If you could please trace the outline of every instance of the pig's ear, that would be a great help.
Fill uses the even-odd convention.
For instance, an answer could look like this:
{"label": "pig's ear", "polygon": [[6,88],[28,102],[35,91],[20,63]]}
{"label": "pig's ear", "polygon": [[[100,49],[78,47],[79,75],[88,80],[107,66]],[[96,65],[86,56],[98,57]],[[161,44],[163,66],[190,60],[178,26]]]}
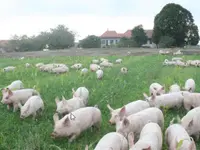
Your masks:
{"label": "pig's ear", "polygon": [[119,113],[120,118],[123,118],[125,116],[126,110],[125,106],[122,108],[121,109]]}
{"label": "pig's ear", "polygon": [[123,119],[123,124],[124,126],[128,126],[130,123],[128,119],[126,118]]}
{"label": "pig's ear", "polygon": [[148,148],[142,149],[145,150],[151,150],[151,146],[146,147]]}
{"label": "pig's ear", "polygon": [[112,113],[113,109],[109,104],[108,105],[107,103],[107,107]]}
{"label": "pig's ear", "polygon": [[129,148],[131,148],[134,144],[134,136],[133,132],[131,132],[128,134],[128,138]]}
{"label": "pig's ear", "polygon": [[69,126],[70,124],[70,120],[68,116],[67,117],[64,121],[63,123],[65,126]]}
{"label": "pig's ear", "polygon": [[13,93],[8,87],[7,90],[10,97],[11,95],[12,97]]}
{"label": "pig's ear", "polygon": [[54,123],[56,123],[59,119],[58,113],[55,113],[53,117]]}
{"label": "pig's ear", "polygon": [[56,104],[60,102],[60,101],[58,97],[56,97],[55,100]]}
{"label": "pig's ear", "polygon": [[148,97],[146,93],[143,93],[144,98],[146,98],[147,100]]}
{"label": "pig's ear", "polygon": [[191,127],[193,124],[193,119],[189,122],[188,127]]}

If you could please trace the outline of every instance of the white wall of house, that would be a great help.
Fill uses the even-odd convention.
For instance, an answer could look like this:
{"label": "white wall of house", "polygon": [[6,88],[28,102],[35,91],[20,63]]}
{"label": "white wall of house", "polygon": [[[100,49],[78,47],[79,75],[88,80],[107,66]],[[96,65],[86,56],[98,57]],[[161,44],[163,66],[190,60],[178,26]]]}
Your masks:
{"label": "white wall of house", "polygon": [[106,39],[101,39],[101,47],[108,45],[109,46],[113,44],[115,45],[116,44],[120,41],[120,38],[104,38]]}

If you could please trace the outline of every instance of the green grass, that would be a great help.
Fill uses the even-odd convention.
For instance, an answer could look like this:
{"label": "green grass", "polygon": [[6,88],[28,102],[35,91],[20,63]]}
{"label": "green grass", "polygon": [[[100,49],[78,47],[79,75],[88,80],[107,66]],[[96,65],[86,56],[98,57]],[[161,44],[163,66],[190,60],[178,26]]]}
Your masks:
{"label": "green grass", "polygon": [[[5,87],[13,81],[18,79],[22,81],[26,88],[31,88],[36,84],[36,89],[40,92],[45,104],[45,111],[41,117],[39,117],[37,121],[33,121],[30,117],[22,121],[19,117],[19,111],[13,114],[12,110],[8,111],[5,105],[0,104],[0,131],[0,150],[52,150],[56,149],[69,150],[83,150],[86,144],[93,144],[91,148],[94,148],[98,140],[107,133],[115,130],[114,126],[109,125],[108,121],[110,117],[110,113],[106,106],[108,102],[113,108],[117,108],[132,101],[140,99],[144,99],[142,93],[144,92],[148,93],[149,85],[153,82],[158,82],[165,85],[167,89],[171,84],[176,83],[183,86],[186,79],[193,78],[196,82],[196,91],[200,91],[200,85],[199,87],[200,80],[199,76],[200,72],[199,68],[190,67],[186,68],[170,67],[163,67],[162,63],[165,58],[170,58],[170,56],[138,56],[136,57],[132,56],[120,57],[124,60],[122,64],[116,65],[111,69],[111,68],[104,69],[104,76],[101,81],[96,79],[96,74],[91,72],[86,76],[80,76],[80,72],[71,69],[70,72],[62,75],[56,75],[38,71],[35,67],[25,69],[24,64],[27,62],[34,65],[40,62],[48,63],[57,62],[68,64],[69,66],[76,62],[81,62],[87,68],[93,58],[100,58],[98,57],[65,57],[39,58],[30,59],[26,58],[23,60],[0,58],[0,68],[10,65],[18,66],[17,67],[16,71],[4,73],[0,71],[0,88]],[[71,89],[81,87],[79,86],[84,86],[88,88],[90,92],[89,101],[89,105],[93,106],[97,104],[101,110],[103,119],[102,126],[100,131],[95,130],[91,131],[90,129],[82,133],[73,143],[69,144],[67,138],[53,140],[50,136],[50,134],[53,130],[53,121],[52,117],[56,109],[55,98],[57,96],[61,97],[63,95],[67,98],[71,98],[72,94]],[[182,117],[187,112],[182,109],[180,110],[169,110],[165,115],[165,128],[168,126],[171,119],[178,114]],[[129,73],[125,75],[120,74],[120,69],[123,65],[129,69]],[[185,59],[198,59],[198,56],[185,56]],[[110,57],[105,57],[112,61],[119,57],[115,56],[112,56]],[[197,143],[197,149],[200,149],[200,142]],[[165,143],[162,149],[167,149]]]}

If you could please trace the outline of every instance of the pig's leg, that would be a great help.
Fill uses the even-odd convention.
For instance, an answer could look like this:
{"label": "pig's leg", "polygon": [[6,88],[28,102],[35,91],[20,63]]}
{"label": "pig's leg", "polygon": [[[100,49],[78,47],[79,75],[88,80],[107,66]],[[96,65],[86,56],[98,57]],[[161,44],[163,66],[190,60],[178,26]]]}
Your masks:
{"label": "pig's leg", "polygon": [[35,112],[31,115],[33,115],[32,119],[35,120],[36,116],[36,112]]}
{"label": "pig's leg", "polygon": [[13,111],[14,112],[16,112],[18,109],[18,104],[13,104],[13,108],[14,106]]}
{"label": "pig's leg", "polygon": [[76,140],[76,137],[80,135],[80,132],[77,133],[72,135],[69,140],[70,144],[75,138]]}

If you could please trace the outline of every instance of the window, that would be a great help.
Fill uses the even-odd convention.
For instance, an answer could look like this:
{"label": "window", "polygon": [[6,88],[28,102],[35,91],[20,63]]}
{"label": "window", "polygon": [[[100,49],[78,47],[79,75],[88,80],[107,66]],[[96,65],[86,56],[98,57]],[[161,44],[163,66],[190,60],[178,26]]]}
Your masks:
{"label": "window", "polygon": [[113,44],[114,41],[112,40],[110,40],[110,44]]}
{"label": "window", "polygon": [[101,44],[105,44],[105,40],[101,40]]}
{"label": "window", "polygon": [[152,44],[152,39],[149,39],[149,43]]}
{"label": "window", "polygon": [[118,43],[118,41],[117,39],[115,43]]}

